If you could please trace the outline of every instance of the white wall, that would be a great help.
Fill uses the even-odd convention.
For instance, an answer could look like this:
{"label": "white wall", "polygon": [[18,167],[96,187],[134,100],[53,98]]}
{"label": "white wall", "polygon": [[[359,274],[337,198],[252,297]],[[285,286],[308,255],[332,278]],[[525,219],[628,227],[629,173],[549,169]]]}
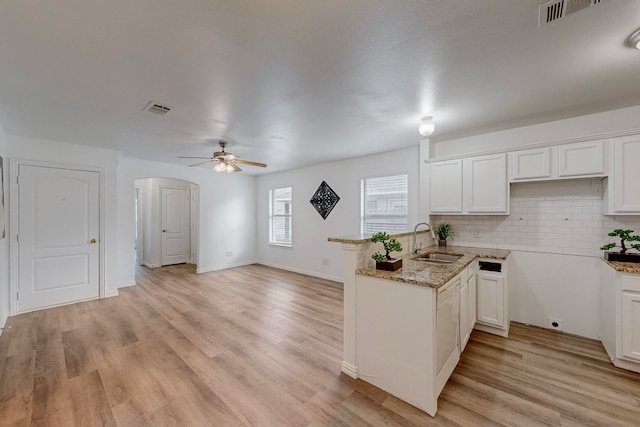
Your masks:
{"label": "white wall", "polygon": [[[9,313],[9,240],[6,236],[4,239],[0,239],[0,327],[4,327],[7,318]],[[3,213],[5,220],[5,233],[8,237],[8,220],[9,216],[8,195],[8,170],[9,168],[7,154],[7,149],[6,134],[0,125],[0,155],[3,159],[4,167],[3,166],[4,176],[0,178],[0,184],[4,181],[4,209]],[[0,229],[0,236],[2,232]]]}
{"label": "white wall", "polygon": [[571,138],[577,138],[612,132],[635,129],[640,133],[640,123],[638,119],[640,115],[640,106],[626,108],[582,116],[545,123],[483,134],[447,141],[431,142],[432,157],[452,156],[494,149],[507,149],[514,150],[520,145],[556,141]]}
{"label": "white wall", "polygon": [[117,155],[115,151],[69,144],[55,141],[31,138],[14,135],[7,135],[7,156],[13,160],[18,159],[32,160],[71,165],[98,167],[104,169],[105,183],[105,199],[106,203],[104,223],[105,229],[105,283],[106,295],[112,295],[117,293],[116,273],[116,252],[118,247],[116,227],[116,173]]}
{"label": "white wall", "polygon": [[189,168],[185,166],[121,157],[118,162],[117,170],[118,182],[118,243],[117,282],[119,287],[127,286],[135,284],[135,228],[134,207],[135,201],[134,188],[136,180],[147,178],[174,178],[188,181],[198,185],[200,194],[198,264],[198,273],[253,263],[255,259],[255,244],[256,180],[255,176],[239,173],[227,174],[217,174],[209,168]]}
{"label": "white wall", "polygon": [[[409,224],[413,225],[418,222],[419,168],[419,150],[416,142],[416,147],[375,155],[317,165],[283,172],[259,176],[257,189],[257,256],[260,263],[339,281],[343,278],[343,252],[340,244],[327,242],[328,237],[349,236],[359,235],[360,229],[360,180],[364,178],[407,173],[409,178]],[[293,186],[293,248],[286,248],[268,245],[268,193],[270,189],[286,186]],[[338,194],[340,200],[325,221],[309,202],[316,190],[323,180]],[[323,259],[328,260],[328,265],[323,265]]]}

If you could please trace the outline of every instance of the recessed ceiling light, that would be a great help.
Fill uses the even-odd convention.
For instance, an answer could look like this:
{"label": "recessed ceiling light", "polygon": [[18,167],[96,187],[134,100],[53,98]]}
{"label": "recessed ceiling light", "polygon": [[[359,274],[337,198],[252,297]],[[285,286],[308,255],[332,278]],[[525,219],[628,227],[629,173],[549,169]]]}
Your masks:
{"label": "recessed ceiling light", "polygon": [[626,46],[638,49],[640,49],[640,29],[639,29],[634,32],[626,39],[625,44]]}

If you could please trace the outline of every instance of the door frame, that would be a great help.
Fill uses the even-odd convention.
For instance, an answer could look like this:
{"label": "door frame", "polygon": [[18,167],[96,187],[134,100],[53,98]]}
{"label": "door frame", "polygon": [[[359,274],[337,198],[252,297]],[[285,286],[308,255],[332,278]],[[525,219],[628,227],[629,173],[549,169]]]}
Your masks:
{"label": "door frame", "polygon": [[17,243],[19,214],[18,205],[18,173],[20,165],[90,172],[97,172],[99,176],[99,211],[98,215],[99,229],[99,299],[106,298],[105,279],[105,207],[106,203],[105,196],[105,170],[101,167],[97,167],[32,160],[16,158],[10,158],[9,163],[9,202],[10,206],[9,215],[9,284],[10,294],[9,299],[11,316],[18,314],[18,302],[17,298],[18,288],[18,247]]}

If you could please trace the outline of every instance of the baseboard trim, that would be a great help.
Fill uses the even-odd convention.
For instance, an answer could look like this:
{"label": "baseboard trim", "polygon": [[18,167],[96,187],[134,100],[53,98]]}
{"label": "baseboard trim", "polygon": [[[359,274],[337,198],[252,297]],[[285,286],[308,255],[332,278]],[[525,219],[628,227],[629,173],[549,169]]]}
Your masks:
{"label": "baseboard trim", "polygon": [[115,297],[119,296],[119,293],[117,289],[113,290],[108,290],[105,294],[104,298],[108,298]]}
{"label": "baseboard trim", "polygon": [[341,367],[341,371],[347,375],[355,379],[357,379],[359,375],[357,367],[350,364],[345,361],[343,361]]}
{"label": "baseboard trim", "polygon": [[118,285],[118,289],[123,288],[134,286],[135,286],[138,284],[135,281],[125,284]]}
{"label": "baseboard trim", "polygon": [[344,280],[343,278],[324,274],[292,267],[268,262],[264,261],[256,261],[257,264],[279,269],[293,272],[319,278],[336,282],[343,284]]}
{"label": "baseboard trim", "polygon": [[211,267],[203,267],[197,266],[196,273],[198,274],[222,270],[250,265],[256,263],[256,261],[247,261],[245,262],[237,263],[226,265]]}

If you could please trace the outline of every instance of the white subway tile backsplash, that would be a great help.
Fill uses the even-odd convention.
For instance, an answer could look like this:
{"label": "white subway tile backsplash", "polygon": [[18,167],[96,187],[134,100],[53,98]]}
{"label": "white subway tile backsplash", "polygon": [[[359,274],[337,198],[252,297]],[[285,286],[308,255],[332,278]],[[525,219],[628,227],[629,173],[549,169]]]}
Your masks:
{"label": "white subway tile backsplash", "polygon": [[[617,228],[631,229],[640,235],[640,216],[619,216],[611,217],[602,215],[603,206],[601,194],[592,194],[580,180],[569,180],[561,182],[551,182],[532,184],[521,187],[517,184],[512,185],[510,215],[505,217],[476,215],[460,216],[434,216],[433,220],[435,224],[445,221],[453,226],[452,243],[471,246],[500,247],[516,250],[526,250],[587,256],[600,257],[603,253],[598,249],[604,244],[618,240],[606,234]],[[480,231],[480,238],[475,237],[475,230]]]}

